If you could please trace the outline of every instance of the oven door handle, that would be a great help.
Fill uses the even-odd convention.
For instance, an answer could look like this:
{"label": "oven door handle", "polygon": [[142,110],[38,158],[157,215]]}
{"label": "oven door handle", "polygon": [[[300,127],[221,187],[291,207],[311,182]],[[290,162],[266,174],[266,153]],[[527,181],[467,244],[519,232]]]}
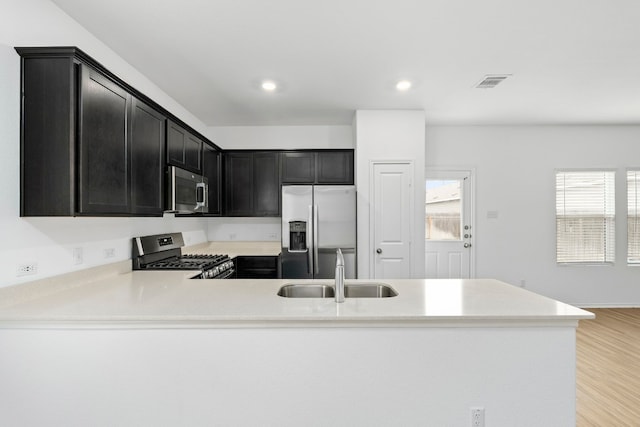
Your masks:
{"label": "oven door handle", "polygon": [[235,273],[235,269],[231,269],[227,270],[222,274],[214,278],[217,279],[224,279],[228,278],[234,274]]}

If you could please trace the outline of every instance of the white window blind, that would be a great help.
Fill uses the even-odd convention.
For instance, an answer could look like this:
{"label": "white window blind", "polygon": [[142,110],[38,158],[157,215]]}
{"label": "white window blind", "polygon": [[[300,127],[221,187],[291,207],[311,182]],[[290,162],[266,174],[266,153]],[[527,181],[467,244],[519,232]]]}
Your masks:
{"label": "white window blind", "polygon": [[556,257],[558,263],[613,263],[615,259],[615,171],[556,171],[556,228],[557,246]]}
{"label": "white window blind", "polygon": [[628,249],[627,256],[628,264],[640,264],[640,170],[635,170],[631,171],[627,171],[627,201],[628,205],[627,222]]}

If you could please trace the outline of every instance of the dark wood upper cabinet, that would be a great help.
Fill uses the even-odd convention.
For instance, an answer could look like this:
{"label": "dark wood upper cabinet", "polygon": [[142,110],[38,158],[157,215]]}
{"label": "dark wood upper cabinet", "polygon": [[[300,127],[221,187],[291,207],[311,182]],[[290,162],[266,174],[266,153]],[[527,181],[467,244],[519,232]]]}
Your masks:
{"label": "dark wood upper cabinet", "polygon": [[279,152],[262,152],[242,151],[240,152],[225,152],[225,206],[224,215],[229,216],[278,216],[280,212]]}
{"label": "dark wood upper cabinet", "polygon": [[131,184],[131,212],[135,214],[162,214],[164,209],[165,161],[164,155],[165,139],[165,117],[156,110],[136,98],[133,98],[131,113],[130,140]]}
{"label": "dark wood upper cabinet", "polygon": [[281,156],[281,184],[353,184],[354,180],[354,163],[353,150],[320,150],[316,151],[301,151],[283,152]]}
{"label": "dark wood upper cabinet", "polygon": [[202,159],[203,141],[178,124],[170,120],[167,120],[167,162],[168,164],[183,168],[198,174],[202,174]]}
{"label": "dark wood upper cabinet", "polygon": [[312,184],[315,182],[315,152],[283,152],[281,156],[281,180],[283,184],[289,183]]}
{"label": "dark wood upper cabinet", "polygon": [[75,214],[75,203],[76,181],[75,177],[76,141],[76,116],[75,111],[77,90],[74,58],[70,55],[51,58],[34,55],[22,58],[21,159],[21,181],[20,216],[70,216]]}
{"label": "dark wood upper cabinet", "polygon": [[130,210],[128,148],[129,139],[127,125],[131,101],[131,95],[95,71],[83,65],[80,70],[79,122],[78,129],[79,142],[78,146],[79,158],[78,214],[127,214]]}
{"label": "dark wood upper cabinet", "polygon": [[354,159],[352,150],[344,151],[321,151],[317,152],[316,172],[316,182],[319,184],[353,184],[354,180]]}
{"label": "dark wood upper cabinet", "polygon": [[278,153],[270,152],[259,152],[254,154],[253,162],[254,194],[254,210],[253,214],[256,216],[277,216],[280,212],[280,190],[278,161],[279,159]]}
{"label": "dark wood upper cabinet", "polygon": [[22,87],[21,136],[21,216],[73,216],[77,215],[102,216],[162,215],[164,208],[164,182],[166,131],[164,110],[112,74],[77,48],[70,47],[36,48],[15,48],[21,56]]}
{"label": "dark wood upper cabinet", "polygon": [[253,153],[249,152],[231,152],[225,154],[225,215],[230,216],[252,216],[254,207],[253,202]]}
{"label": "dark wood upper cabinet", "polygon": [[222,182],[221,175],[222,167],[221,163],[222,153],[214,147],[206,143],[203,145],[203,176],[207,178],[209,187],[208,188],[208,215],[218,216],[222,214],[222,205],[221,200],[222,190],[221,186]]}

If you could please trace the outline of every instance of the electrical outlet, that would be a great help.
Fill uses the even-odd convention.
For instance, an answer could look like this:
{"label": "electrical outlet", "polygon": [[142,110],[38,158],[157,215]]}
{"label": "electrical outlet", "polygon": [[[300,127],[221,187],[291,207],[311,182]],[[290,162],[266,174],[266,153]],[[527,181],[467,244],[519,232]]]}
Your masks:
{"label": "electrical outlet", "polygon": [[115,257],[115,249],[113,248],[107,248],[105,249],[104,250],[104,258],[111,258]]}
{"label": "electrical outlet", "polygon": [[28,264],[21,264],[17,265],[16,271],[16,275],[17,277],[29,275],[33,275],[37,273],[37,263],[32,263]]}
{"label": "electrical outlet", "polygon": [[237,236],[236,233],[230,233],[229,235],[229,239],[231,240],[235,240]]}
{"label": "electrical outlet", "polygon": [[471,418],[471,427],[485,427],[484,418],[484,408],[482,407],[472,407],[470,408]]}
{"label": "electrical outlet", "polygon": [[72,249],[72,256],[74,265],[84,264],[83,263],[83,248],[81,247],[77,247]]}
{"label": "electrical outlet", "polygon": [[275,232],[270,232],[269,234],[268,232],[267,239],[273,240],[276,240],[277,238],[277,233]]}
{"label": "electrical outlet", "polygon": [[526,281],[525,279],[521,279],[520,282],[520,287],[525,288],[526,286]]}

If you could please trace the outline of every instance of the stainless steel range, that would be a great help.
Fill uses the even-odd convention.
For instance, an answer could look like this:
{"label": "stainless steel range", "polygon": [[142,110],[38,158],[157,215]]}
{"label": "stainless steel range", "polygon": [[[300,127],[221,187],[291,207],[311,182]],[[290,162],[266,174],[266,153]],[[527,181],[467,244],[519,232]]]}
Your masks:
{"label": "stainless steel range", "polygon": [[184,245],[182,233],[169,233],[157,235],[145,236],[133,238],[132,247],[132,270],[197,270],[201,272],[193,279],[224,279],[233,276],[235,272],[235,265],[228,255],[191,254],[183,255],[181,249]]}

